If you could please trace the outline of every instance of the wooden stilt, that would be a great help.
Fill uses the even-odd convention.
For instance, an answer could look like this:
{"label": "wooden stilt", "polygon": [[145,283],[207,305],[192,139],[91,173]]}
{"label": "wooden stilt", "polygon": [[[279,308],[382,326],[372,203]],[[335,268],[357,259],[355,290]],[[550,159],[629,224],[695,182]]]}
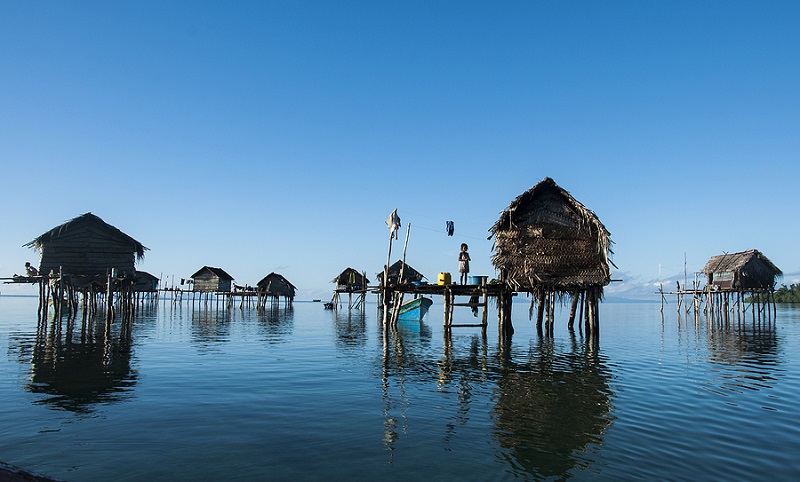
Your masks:
{"label": "wooden stilt", "polygon": [[578,292],[573,290],[572,295],[571,304],[568,322],[568,328],[571,332],[574,328],[574,323],[577,309],[578,299]]}
{"label": "wooden stilt", "polygon": [[542,325],[544,316],[546,296],[546,293],[544,289],[540,289],[537,294],[537,310],[536,327],[538,333],[542,330]]}

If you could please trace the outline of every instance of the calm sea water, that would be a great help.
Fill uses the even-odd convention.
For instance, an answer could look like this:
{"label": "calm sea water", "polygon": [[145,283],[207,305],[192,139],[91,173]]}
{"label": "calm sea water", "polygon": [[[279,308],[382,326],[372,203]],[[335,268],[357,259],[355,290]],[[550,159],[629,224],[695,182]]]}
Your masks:
{"label": "calm sea water", "polygon": [[[659,304],[601,304],[601,337],[596,344],[566,330],[566,316],[560,313],[553,337],[538,337],[524,305],[514,306],[515,334],[509,342],[499,342],[494,311],[485,338],[477,328],[454,328],[451,338],[443,334],[441,303],[438,298],[423,323],[401,323],[396,331],[383,332],[374,303],[362,311],[326,311],[320,303],[304,303],[265,312],[165,302],[141,311],[129,329],[117,319],[108,330],[103,320],[37,324],[37,298],[0,297],[0,461],[69,481],[126,480],[639,480],[800,480],[800,308],[780,307],[772,323],[724,323],[681,317],[668,305],[662,318]],[[453,322],[474,322],[473,314],[464,307]]]}

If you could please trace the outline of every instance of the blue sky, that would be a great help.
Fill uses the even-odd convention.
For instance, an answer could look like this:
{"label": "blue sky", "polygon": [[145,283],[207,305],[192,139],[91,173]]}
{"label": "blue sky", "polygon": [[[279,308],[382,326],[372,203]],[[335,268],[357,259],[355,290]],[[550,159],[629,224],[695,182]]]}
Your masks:
{"label": "blue sky", "polygon": [[[618,271],[608,293],[624,296],[652,292],[652,280],[699,270],[711,255],[757,248],[794,280],[800,272],[796,194],[800,169],[800,2],[573,1],[569,2],[200,1],[72,2],[0,1],[0,157],[3,206],[0,210],[0,277],[10,276],[38,255],[21,246],[56,225],[90,211],[151,248],[139,268],[164,277],[187,277],[204,265],[223,267],[240,283],[253,283],[275,270],[299,287],[301,298],[328,298],[334,277],[348,265],[374,276],[386,261],[388,234],[384,221],[394,207],[411,230],[407,261],[434,282],[439,271],[457,272],[458,244],[469,243],[473,274],[494,275],[488,230],[515,197],[548,176],[597,214],[611,232]],[[455,222],[455,236],[445,235],[445,221]],[[401,254],[403,236],[393,247],[393,261]]]}

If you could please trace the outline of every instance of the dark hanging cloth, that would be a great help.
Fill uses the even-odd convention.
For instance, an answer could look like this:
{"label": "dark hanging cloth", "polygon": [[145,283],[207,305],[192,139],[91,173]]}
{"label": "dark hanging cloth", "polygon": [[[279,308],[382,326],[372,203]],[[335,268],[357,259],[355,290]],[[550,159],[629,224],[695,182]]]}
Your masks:
{"label": "dark hanging cloth", "polygon": [[454,223],[455,222],[447,220],[449,221],[446,221],[446,231],[448,236],[453,236],[454,230]]}

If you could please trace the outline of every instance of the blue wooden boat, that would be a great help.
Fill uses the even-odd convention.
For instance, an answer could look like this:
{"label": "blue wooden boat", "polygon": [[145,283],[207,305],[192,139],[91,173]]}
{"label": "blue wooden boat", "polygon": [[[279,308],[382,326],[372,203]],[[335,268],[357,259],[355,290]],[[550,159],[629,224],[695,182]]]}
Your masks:
{"label": "blue wooden boat", "polygon": [[397,320],[417,321],[421,321],[433,303],[432,299],[425,297],[420,297],[404,303],[400,306]]}

